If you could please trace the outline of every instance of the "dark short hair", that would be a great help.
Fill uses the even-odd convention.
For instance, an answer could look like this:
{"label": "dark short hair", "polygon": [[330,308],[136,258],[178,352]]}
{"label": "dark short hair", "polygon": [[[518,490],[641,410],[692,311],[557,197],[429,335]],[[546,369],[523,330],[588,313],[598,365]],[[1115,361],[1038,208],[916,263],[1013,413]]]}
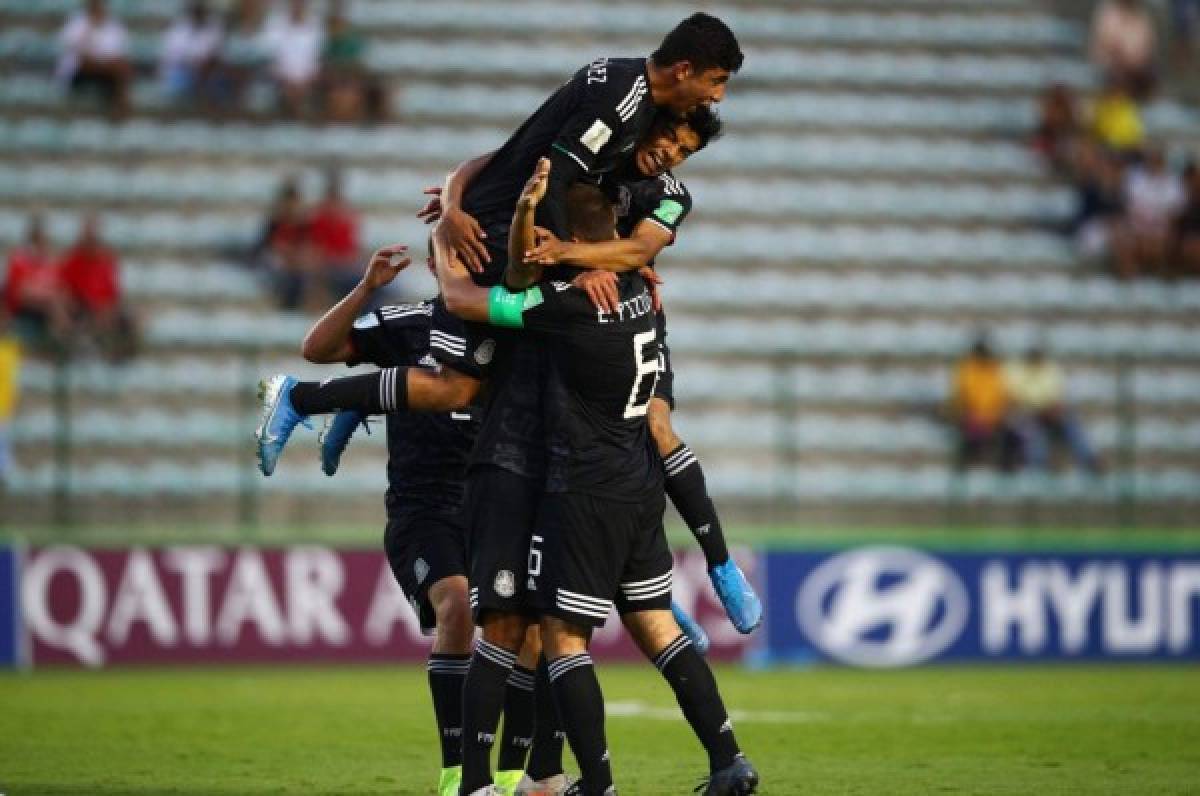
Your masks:
{"label": "dark short hair", "polygon": [[699,139],[698,149],[702,149],[712,141],[720,137],[722,133],[723,123],[718,113],[708,105],[699,105],[682,120],[692,130],[696,133]]}
{"label": "dark short hair", "polygon": [[598,186],[586,183],[575,183],[568,188],[566,199],[567,220],[571,235],[585,242],[597,242],[611,240],[615,235],[616,220],[613,206],[603,192]]}
{"label": "dark short hair", "polygon": [[690,62],[697,73],[717,68],[733,73],[741,68],[744,58],[736,37],[726,24],[716,17],[702,12],[696,12],[676,26],[664,39],[651,56],[655,64],[662,67],[670,66],[683,61]]}

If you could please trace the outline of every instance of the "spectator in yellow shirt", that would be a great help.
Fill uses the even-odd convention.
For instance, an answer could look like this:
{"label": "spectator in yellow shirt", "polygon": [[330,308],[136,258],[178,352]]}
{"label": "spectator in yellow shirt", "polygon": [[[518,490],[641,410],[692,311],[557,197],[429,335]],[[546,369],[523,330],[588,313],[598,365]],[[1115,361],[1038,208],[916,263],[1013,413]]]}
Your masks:
{"label": "spectator in yellow shirt", "polygon": [[1008,424],[1009,398],[1001,365],[994,355],[985,336],[980,336],[972,346],[968,354],[956,365],[951,403],[951,413],[960,436],[957,465],[961,468],[984,461],[991,461],[1003,469],[1012,469],[1016,462],[1016,439]]}
{"label": "spectator in yellow shirt", "polygon": [[1099,461],[1074,413],[1070,412],[1065,403],[1065,379],[1061,368],[1053,361],[1049,359],[1041,346],[1035,346],[1029,350],[1024,358],[1009,363],[1004,372],[1007,389],[1013,404],[1013,423],[1020,440],[1025,463],[1032,468],[1043,470],[1049,467],[1052,441],[1064,444],[1069,450],[1076,465],[1092,473],[1098,473],[1101,469]]}
{"label": "spectator in yellow shirt", "polygon": [[10,332],[8,317],[0,312],[0,486],[6,482],[11,468],[11,421],[15,411],[17,401],[20,360],[20,347],[16,336]]}

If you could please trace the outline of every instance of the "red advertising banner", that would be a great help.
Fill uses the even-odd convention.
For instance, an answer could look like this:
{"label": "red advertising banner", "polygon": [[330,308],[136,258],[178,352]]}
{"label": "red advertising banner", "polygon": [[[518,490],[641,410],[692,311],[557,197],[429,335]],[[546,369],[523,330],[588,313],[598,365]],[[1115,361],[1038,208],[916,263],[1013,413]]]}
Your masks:
{"label": "red advertising banner", "polygon": [[[308,546],[277,548],[186,546],[148,549],[92,550],[62,546],[30,550],[21,570],[21,610],[29,660],[34,665],[61,664],[97,667],[122,664],[340,662],[387,662],[424,660],[430,645],[381,552]],[[739,659],[748,640],[734,632],[712,594],[699,551],[678,555],[674,589],[677,601],[701,621],[713,639],[712,658]],[[599,657],[635,658],[639,655],[613,615],[593,640],[593,653]],[[753,556],[738,556],[752,577]]]}

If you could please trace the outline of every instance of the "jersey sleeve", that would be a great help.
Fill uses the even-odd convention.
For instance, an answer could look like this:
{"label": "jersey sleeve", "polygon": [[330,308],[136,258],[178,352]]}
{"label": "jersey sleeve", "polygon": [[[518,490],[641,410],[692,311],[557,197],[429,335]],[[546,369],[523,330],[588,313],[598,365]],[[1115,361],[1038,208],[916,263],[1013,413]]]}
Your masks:
{"label": "jersey sleeve", "polygon": [[577,110],[563,126],[552,146],[575,161],[587,174],[591,174],[601,152],[619,145],[623,128],[635,115],[647,93],[648,88],[643,74],[627,77],[607,68],[607,61],[601,58],[574,78],[582,82]]}
{"label": "jersey sleeve", "polygon": [[388,367],[419,364],[429,348],[430,309],[427,303],[385,306],[362,316],[354,322],[349,336],[355,355],[346,363],[351,366],[368,363],[381,367]]}
{"label": "jersey sleeve", "polygon": [[685,186],[671,174],[667,173],[660,176],[655,183],[658,189],[652,197],[643,219],[664,229],[672,235],[672,242],[677,231],[691,211],[692,200]]}

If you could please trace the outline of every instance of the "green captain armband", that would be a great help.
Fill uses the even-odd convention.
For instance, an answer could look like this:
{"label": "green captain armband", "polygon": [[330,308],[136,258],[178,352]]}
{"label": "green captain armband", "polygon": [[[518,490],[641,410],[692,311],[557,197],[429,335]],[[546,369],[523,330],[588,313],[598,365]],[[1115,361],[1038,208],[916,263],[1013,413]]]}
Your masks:
{"label": "green captain armband", "polygon": [[526,290],[514,293],[509,291],[502,285],[498,285],[491,288],[489,292],[488,309],[488,320],[493,325],[512,328],[524,328],[523,311],[538,306],[543,300],[541,289],[535,286]]}

